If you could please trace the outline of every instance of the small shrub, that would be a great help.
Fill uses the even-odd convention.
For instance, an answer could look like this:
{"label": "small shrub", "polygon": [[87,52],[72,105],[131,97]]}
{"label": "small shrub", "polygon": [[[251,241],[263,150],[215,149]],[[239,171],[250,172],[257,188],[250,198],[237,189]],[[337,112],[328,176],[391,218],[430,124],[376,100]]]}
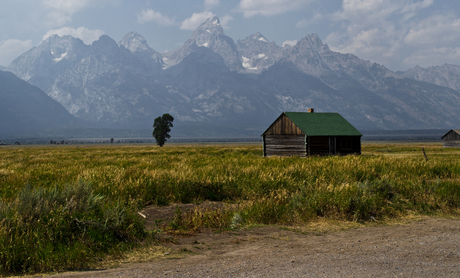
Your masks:
{"label": "small shrub", "polygon": [[49,271],[61,271],[88,267],[99,257],[104,257],[106,252],[116,253],[120,243],[129,245],[146,236],[143,226],[139,219],[119,202],[111,202],[102,195],[94,194],[91,183],[79,182],[73,185],[65,186],[62,190],[57,186],[51,189],[40,188],[35,190],[28,184],[12,202],[0,204],[0,271],[4,273],[29,273]]}
{"label": "small shrub", "polygon": [[178,206],[176,206],[175,213],[173,219],[169,224],[169,226],[172,230],[176,230],[180,229],[183,225],[183,213],[180,207]]}
{"label": "small shrub", "polygon": [[185,213],[178,207],[176,207],[175,214],[172,221],[168,225],[167,229],[171,230],[180,231],[186,231],[191,232],[195,231],[199,228],[211,228],[215,229],[222,230],[229,228],[231,223],[231,219],[233,214],[232,210],[228,209],[213,209],[196,207]]}

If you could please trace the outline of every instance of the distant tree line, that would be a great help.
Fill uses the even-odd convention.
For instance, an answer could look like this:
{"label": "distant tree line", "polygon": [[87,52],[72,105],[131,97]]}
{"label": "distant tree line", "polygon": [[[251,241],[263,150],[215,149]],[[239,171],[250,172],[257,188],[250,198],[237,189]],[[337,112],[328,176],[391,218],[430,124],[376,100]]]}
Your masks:
{"label": "distant tree line", "polygon": [[30,145],[59,144],[99,144],[116,143],[120,144],[121,143],[127,144],[144,143],[151,143],[155,141],[152,137],[152,139],[119,139],[117,140],[113,138],[102,140],[104,139],[95,139],[97,138],[89,139],[70,139],[64,140],[42,139],[36,138],[38,139],[26,139],[19,141],[16,139],[4,139],[0,141],[0,145]]}
{"label": "distant tree line", "polygon": [[62,140],[59,142],[51,140],[50,139],[50,144],[66,144],[64,140]]}

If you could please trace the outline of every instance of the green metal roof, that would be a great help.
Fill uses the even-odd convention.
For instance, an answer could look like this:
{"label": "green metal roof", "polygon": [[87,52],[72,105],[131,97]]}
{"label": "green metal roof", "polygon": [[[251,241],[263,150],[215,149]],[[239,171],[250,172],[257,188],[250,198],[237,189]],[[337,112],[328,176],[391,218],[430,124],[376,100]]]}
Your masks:
{"label": "green metal roof", "polygon": [[308,136],[362,136],[362,134],[345,119],[341,115],[337,113],[318,113],[296,112],[284,112],[285,115],[290,119]]}

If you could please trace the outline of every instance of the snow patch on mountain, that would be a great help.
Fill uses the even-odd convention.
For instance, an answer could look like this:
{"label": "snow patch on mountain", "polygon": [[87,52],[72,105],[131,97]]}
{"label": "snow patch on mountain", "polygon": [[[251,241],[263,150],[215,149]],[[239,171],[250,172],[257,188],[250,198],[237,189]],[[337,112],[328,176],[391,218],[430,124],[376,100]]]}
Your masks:
{"label": "snow patch on mountain", "polygon": [[67,52],[64,53],[63,52],[59,58],[55,58],[54,61],[57,62],[61,61],[67,54]]}
{"label": "snow patch on mountain", "polygon": [[168,68],[178,64],[187,56],[191,53],[196,51],[197,47],[204,46],[210,49],[221,56],[224,60],[226,65],[232,70],[238,70],[242,68],[236,45],[232,39],[224,34],[224,32],[219,20],[217,17],[212,17],[204,22],[195,30],[190,38],[186,41],[182,47],[176,50],[163,54],[164,57],[168,57],[169,61],[165,68]]}
{"label": "snow patch on mountain", "polygon": [[287,41],[283,42],[282,46],[283,48],[287,46],[294,46],[296,45],[298,41],[297,40],[293,40],[291,41]]}
{"label": "snow patch on mountain", "polygon": [[257,40],[267,43],[269,43],[268,40],[267,40],[263,37],[261,37]]}
{"label": "snow patch on mountain", "polygon": [[247,58],[243,62],[244,72],[248,71],[248,73],[259,73],[264,70],[267,69],[281,59],[282,55],[281,48],[273,42],[269,42],[263,35],[258,32],[250,36],[243,40],[238,40],[237,45],[239,54]]}
{"label": "snow patch on mountain", "polygon": [[242,56],[242,62],[243,60],[242,64],[244,68],[251,70],[256,70],[259,68],[255,67],[252,67],[250,61],[250,59],[246,57]]}

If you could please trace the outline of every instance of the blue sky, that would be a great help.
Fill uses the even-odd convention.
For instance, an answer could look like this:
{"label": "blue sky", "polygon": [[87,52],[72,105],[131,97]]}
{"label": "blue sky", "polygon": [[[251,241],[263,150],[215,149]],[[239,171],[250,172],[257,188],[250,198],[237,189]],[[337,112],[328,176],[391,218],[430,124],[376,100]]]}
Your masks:
{"label": "blue sky", "polygon": [[161,53],[179,48],[192,35],[193,31],[202,21],[211,16],[218,16],[226,34],[236,41],[245,38],[258,31],[269,40],[281,46],[284,42],[299,40],[308,34],[315,33],[334,51],[354,54],[361,58],[382,64],[392,70],[404,70],[419,65],[423,67],[439,65],[446,63],[460,65],[460,1],[454,0],[196,0],[0,0],[0,65],[6,66],[15,58],[32,47],[40,44],[44,38],[52,34],[64,35],[69,34],[82,39],[85,43],[90,44],[104,33],[117,41],[130,31],[136,31],[145,37],[151,47]]}

